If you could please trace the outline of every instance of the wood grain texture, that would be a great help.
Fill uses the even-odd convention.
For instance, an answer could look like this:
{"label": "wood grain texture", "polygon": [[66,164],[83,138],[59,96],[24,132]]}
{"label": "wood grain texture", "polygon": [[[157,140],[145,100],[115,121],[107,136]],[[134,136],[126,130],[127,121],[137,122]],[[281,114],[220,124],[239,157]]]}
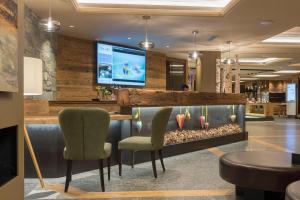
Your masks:
{"label": "wood grain texture", "polygon": [[[58,124],[58,116],[28,116],[24,118],[24,123],[28,125],[31,124]],[[115,120],[119,121],[126,120],[131,120],[132,118],[132,116],[130,115],[125,115],[113,114],[111,115],[110,116],[110,120]]]}
{"label": "wood grain texture", "polygon": [[38,99],[24,99],[24,115],[27,116],[37,116],[35,115],[41,116],[45,116],[49,115],[49,107],[48,100]]}
{"label": "wood grain texture", "polygon": [[112,113],[119,113],[120,111],[120,106],[116,104],[118,103],[115,101],[53,101],[43,100],[29,99],[25,99],[24,102],[24,111],[25,109],[24,115],[27,116],[57,116],[59,112],[66,108],[100,108]]}
{"label": "wood grain texture", "polygon": [[286,90],[286,86],[287,82],[285,81],[278,81],[272,80],[274,81],[270,81],[269,84],[269,92],[272,93],[284,93]]}
{"label": "wood grain texture", "polygon": [[27,145],[28,149],[29,152],[33,163],[41,186],[41,188],[45,188],[45,184],[40,169],[35,153],[30,139],[27,131],[26,127],[24,127],[24,135],[25,141]]}
{"label": "wood grain texture", "polygon": [[[56,100],[90,100],[96,97],[96,93],[95,88],[97,84],[96,81],[96,45],[94,41],[79,39],[67,36],[59,35],[58,38],[57,61],[56,81],[57,87]],[[148,51],[146,55],[146,88],[166,89],[166,57],[164,54],[157,52],[152,52]]]}
{"label": "wood grain texture", "polygon": [[115,101],[103,101],[99,102],[95,101],[50,101],[49,103],[50,107],[49,112],[51,117],[52,116],[58,115],[59,112],[66,108],[83,108],[81,107],[88,108],[100,108],[105,110],[109,112],[115,112],[119,113],[120,111],[120,106],[116,104],[118,103]]}
{"label": "wood grain texture", "polygon": [[219,189],[187,190],[177,189],[179,190],[166,190],[144,191],[131,191],[109,192],[89,192],[85,191],[71,185],[68,193],[64,193],[64,184],[47,184],[46,188],[58,192],[67,196],[71,198],[80,199],[112,199],[110,198],[118,199],[122,199],[145,198],[171,198],[178,197],[176,198],[182,197],[182,199],[185,197],[206,197],[229,196],[234,196],[234,190],[229,188]]}
{"label": "wood grain texture", "polygon": [[191,92],[166,91],[158,90],[152,90],[130,89],[120,89],[118,97],[118,105],[125,107],[133,107],[140,106],[144,107],[167,106],[176,106],[199,105],[231,105],[246,104],[246,98],[244,95],[236,94],[221,94],[213,93]]}
{"label": "wood grain texture", "polygon": [[157,89],[166,89],[166,55],[158,52],[154,52],[148,51],[146,55],[146,88]]}
{"label": "wood grain texture", "polygon": [[96,93],[95,89],[96,85],[96,57],[95,42],[61,35],[59,35],[58,38],[57,70],[56,74],[57,82],[57,89],[56,100],[90,100],[96,97]]}

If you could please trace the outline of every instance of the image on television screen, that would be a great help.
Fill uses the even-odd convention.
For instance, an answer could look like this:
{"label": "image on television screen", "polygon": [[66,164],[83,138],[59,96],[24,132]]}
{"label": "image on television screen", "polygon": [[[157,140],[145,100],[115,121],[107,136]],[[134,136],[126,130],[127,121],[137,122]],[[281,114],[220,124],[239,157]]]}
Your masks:
{"label": "image on television screen", "polygon": [[109,84],[139,86],[145,86],[146,66],[145,51],[141,50],[101,43],[97,43],[97,82],[101,84]]}

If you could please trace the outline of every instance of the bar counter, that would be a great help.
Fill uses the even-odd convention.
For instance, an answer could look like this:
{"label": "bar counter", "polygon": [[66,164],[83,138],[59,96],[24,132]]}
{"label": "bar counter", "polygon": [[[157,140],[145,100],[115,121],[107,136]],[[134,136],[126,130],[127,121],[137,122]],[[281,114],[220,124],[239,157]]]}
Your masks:
{"label": "bar counter", "polygon": [[[245,130],[245,109],[246,99],[243,95],[188,92],[163,91],[138,89],[120,89],[118,97],[115,106],[119,107],[120,113],[112,113],[107,142],[112,143],[112,163],[117,164],[117,146],[119,141],[130,136],[150,136],[152,132],[152,119],[154,114],[162,107],[168,106],[174,108],[167,126],[165,140],[164,154],[166,157],[177,155],[208,148],[240,141],[247,139],[247,134]],[[52,116],[26,116],[25,122],[44,177],[54,178],[65,176],[65,163],[63,156],[64,143],[62,134],[59,127],[57,114]],[[64,102],[50,102],[51,106],[55,105],[58,111],[70,107],[102,107],[101,102],[89,101],[80,102],[76,101],[66,101]],[[149,161],[148,155],[143,152],[136,152],[133,157],[128,151],[124,156],[123,160],[125,164],[129,164],[133,161],[137,163]],[[74,166],[74,173],[78,173],[98,168],[96,162],[77,162]],[[35,177],[35,173],[27,151],[25,155],[25,173],[26,177]]]}
{"label": "bar counter", "polygon": [[[26,125],[33,124],[58,124],[58,116],[27,116],[26,118],[25,116],[24,122]],[[119,121],[126,120],[131,120],[133,116],[129,115],[111,114],[110,117],[111,120],[115,120]]]}

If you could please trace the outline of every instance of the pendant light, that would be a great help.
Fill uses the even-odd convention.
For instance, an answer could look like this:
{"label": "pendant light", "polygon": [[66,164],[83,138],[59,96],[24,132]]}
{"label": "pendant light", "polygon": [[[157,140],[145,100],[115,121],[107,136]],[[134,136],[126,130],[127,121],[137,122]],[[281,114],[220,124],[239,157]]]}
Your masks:
{"label": "pendant light", "polygon": [[228,47],[228,58],[224,60],[223,64],[229,65],[233,65],[237,62],[235,60],[231,58],[231,47],[232,41],[227,41]]}
{"label": "pendant light", "polygon": [[194,51],[189,53],[189,55],[188,55],[190,59],[196,60],[200,57],[201,53],[198,51],[197,50],[197,34],[200,32],[196,31],[191,32],[193,33],[193,39],[194,49],[195,49]]}
{"label": "pendant light", "polygon": [[139,47],[144,48],[142,49],[148,50],[154,48],[155,46],[154,42],[149,41],[148,36],[148,20],[152,19],[151,18],[150,16],[146,15],[145,17],[144,15],[142,19],[145,21],[145,40],[140,42],[139,45]]}
{"label": "pendant light", "polygon": [[48,0],[49,12],[49,17],[41,20],[39,23],[39,27],[44,31],[49,32],[55,32],[59,30],[60,28],[60,22],[52,19],[52,13],[51,0]]}

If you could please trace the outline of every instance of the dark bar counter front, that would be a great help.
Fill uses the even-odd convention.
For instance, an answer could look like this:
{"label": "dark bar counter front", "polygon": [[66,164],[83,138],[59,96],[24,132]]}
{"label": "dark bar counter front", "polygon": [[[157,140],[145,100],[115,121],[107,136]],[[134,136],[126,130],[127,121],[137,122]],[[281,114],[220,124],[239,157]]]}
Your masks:
{"label": "dark bar counter front", "polygon": [[[166,157],[182,154],[203,149],[245,140],[248,138],[245,129],[245,110],[246,98],[238,94],[223,94],[188,92],[160,91],[155,90],[133,89],[120,89],[119,92],[117,103],[121,111],[120,115],[111,115],[111,122],[107,141],[112,143],[113,150],[112,155],[112,163],[117,164],[117,145],[120,140],[130,136],[151,136],[151,124],[152,118],[155,112],[162,107],[168,106],[173,108],[172,113],[167,128],[167,132],[165,136],[165,142],[164,153]],[[28,130],[43,176],[51,178],[64,176],[65,172],[66,164],[63,158],[64,143],[57,119],[57,116],[41,117],[25,117]],[[149,161],[151,157],[145,152],[135,152],[133,158],[131,152],[126,152],[123,160],[125,164],[131,164],[134,157],[134,163]],[[93,169],[97,169],[97,162],[75,162],[74,167],[74,173],[78,173]],[[26,177],[36,177],[35,172],[27,150],[25,151],[25,173]]]}

